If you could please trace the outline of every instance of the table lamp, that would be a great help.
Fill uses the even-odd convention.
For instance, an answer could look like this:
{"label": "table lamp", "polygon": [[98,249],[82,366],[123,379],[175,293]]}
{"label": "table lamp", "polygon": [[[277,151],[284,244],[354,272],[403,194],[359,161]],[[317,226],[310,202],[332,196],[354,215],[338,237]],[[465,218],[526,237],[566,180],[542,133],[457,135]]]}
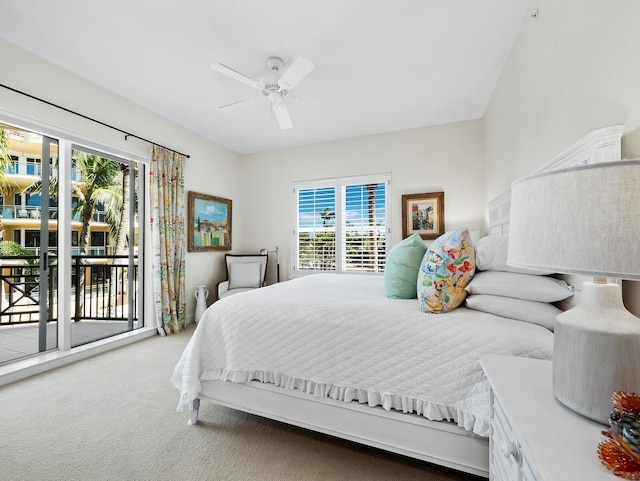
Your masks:
{"label": "table lamp", "polygon": [[543,172],[515,181],[512,186],[508,254],[508,264],[518,267],[570,274],[593,276],[593,281],[584,283],[578,306],[558,315],[555,322],[552,372],[554,395],[563,404],[578,413],[600,423],[607,424],[611,409],[611,397],[616,390],[640,393],[640,319],[628,312],[623,304],[621,286],[607,278],[640,280],[640,159],[590,164],[562,170]]}

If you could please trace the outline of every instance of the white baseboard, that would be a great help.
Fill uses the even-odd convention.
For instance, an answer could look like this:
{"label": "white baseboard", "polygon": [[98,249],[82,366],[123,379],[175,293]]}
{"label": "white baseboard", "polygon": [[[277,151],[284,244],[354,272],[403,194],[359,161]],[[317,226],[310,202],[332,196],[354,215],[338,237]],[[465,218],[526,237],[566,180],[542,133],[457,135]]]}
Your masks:
{"label": "white baseboard", "polygon": [[50,351],[8,364],[0,367],[0,386],[7,384],[80,360],[153,336],[157,334],[157,329],[153,327],[145,327],[73,348],[67,351]]}

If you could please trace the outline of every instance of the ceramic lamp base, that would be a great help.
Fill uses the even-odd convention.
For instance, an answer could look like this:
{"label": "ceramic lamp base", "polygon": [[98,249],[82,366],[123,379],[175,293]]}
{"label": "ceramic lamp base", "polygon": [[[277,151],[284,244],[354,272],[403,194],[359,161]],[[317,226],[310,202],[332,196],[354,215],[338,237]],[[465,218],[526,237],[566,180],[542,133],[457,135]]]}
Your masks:
{"label": "ceramic lamp base", "polygon": [[621,289],[618,284],[585,282],[583,286],[582,297],[578,306],[557,316],[554,333],[553,378],[554,394],[559,401],[576,412],[600,423],[607,424],[612,408],[611,399],[614,391],[640,392],[640,319],[628,312],[623,306]]}

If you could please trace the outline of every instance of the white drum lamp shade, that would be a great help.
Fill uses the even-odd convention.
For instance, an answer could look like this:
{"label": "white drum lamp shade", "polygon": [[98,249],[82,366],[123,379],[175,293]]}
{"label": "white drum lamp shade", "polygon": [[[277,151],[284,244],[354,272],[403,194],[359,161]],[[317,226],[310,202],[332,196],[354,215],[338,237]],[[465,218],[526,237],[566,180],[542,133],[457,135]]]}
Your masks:
{"label": "white drum lamp shade", "polygon": [[556,398],[571,409],[591,419],[606,424],[611,410],[611,396],[616,391],[640,392],[640,320],[624,309],[620,284],[607,282],[607,278],[640,280],[640,159],[592,164],[569,169],[540,173],[516,181],[512,184],[508,263],[513,266],[561,273],[594,276],[594,282],[584,282],[580,305],[557,316],[554,332],[553,383]]}

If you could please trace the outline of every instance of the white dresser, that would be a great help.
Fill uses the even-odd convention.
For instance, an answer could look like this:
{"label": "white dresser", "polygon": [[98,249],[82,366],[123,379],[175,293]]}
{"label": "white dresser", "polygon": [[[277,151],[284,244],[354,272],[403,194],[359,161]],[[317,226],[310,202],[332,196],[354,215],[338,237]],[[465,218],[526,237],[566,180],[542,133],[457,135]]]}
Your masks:
{"label": "white dresser", "polygon": [[597,452],[597,446],[604,438],[600,432],[608,427],[593,422],[573,412],[558,402],[553,395],[551,361],[547,361],[507,356],[490,355],[482,358],[481,363],[492,388],[491,398],[490,479],[496,481],[614,481],[621,480],[600,463]]}

